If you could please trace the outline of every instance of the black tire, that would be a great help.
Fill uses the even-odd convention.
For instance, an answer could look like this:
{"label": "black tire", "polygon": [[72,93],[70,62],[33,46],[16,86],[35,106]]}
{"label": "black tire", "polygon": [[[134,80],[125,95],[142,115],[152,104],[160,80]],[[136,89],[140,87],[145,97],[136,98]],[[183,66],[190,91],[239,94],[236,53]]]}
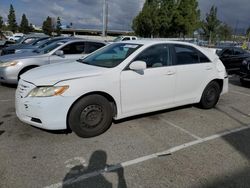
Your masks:
{"label": "black tire", "polygon": [[112,107],[109,101],[104,97],[100,95],[90,95],[83,98],[76,102],[71,109],[68,116],[68,124],[72,131],[78,135],[80,137],[85,138],[94,137],[99,135],[103,133],[107,130],[108,130],[112,123],[113,115],[112,117],[113,113]]}
{"label": "black tire", "polygon": [[242,78],[240,78],[241,85],[243,86],[247,86],[248,82],[246,81]]}
{"label": "black tire", "polygon": [[216,106],[220,97],[221,90],[220,86],[217,82],[213,81],[209,83],[204,90],[199,104],[201,108],[206,109],[210,109]]}

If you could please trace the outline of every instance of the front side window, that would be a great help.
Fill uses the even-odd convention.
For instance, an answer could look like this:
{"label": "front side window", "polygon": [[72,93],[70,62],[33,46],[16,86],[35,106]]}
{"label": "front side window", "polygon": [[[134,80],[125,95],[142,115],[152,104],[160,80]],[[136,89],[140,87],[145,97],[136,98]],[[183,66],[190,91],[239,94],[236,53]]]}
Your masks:
{"label": "front side window", "polygon": [[104,47],[104,48],[97,51],[83,59],[77,60],[85,64],[96,66],[110,68],[116,67],[117,66],[133,53],[143,45],[136,44],[116,43]]}
{"label": "front side window", "polygon": [[147,68],[153,68],[166,66],[171,65],[170,58],[170,53],[169,46],[166,44],[158,44],[160,45],[155,45],[150,47],[145,50],[134,59],[134,61],[142,61],[146,62],[147,66]]}
{"label": "front side window", "polygon": [[131,39],[128,37],[126,37],[121,40],[123,41],[129,41]]}
{"label": "front side window", "polygon": [[233,53],[233,49],[230,48],[225,50],[221,53],[221,56],[225,56],[223,57],[228,56],[232,56],[234,52]]}
{"label": "front side window", "polygon": [[65,46],[61,49],[64,53],[65,55],[70,54],[80,54],[84,53],[85,42],[84,44],[84,42],[74,42],[76,43],[72,43]]}

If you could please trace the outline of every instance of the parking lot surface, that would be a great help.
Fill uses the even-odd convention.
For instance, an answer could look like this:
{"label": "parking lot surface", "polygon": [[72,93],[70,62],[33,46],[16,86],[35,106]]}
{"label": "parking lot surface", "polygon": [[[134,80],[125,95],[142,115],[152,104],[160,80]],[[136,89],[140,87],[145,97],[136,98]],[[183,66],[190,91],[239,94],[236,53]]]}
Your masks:
{"label": "parking lot surface", "polygon": [[52,188],[59,187],[161,187],[249,187],[250,183],[250,88],[241,86],[237,77],[230,77],[229,94],[224,95],[215,109],[209,110],[202,110],[192,105],[130,118],[114,123],[110,129],[102,135],[91,139],[82,139],[71,133],[66,134],[62,131],[50,132],[38,129],[23,123],[18,120],[15,114],[14,99],[15,87],[5,86],[0,86],[0,187],[17,187],[21,188],[48,187]]}

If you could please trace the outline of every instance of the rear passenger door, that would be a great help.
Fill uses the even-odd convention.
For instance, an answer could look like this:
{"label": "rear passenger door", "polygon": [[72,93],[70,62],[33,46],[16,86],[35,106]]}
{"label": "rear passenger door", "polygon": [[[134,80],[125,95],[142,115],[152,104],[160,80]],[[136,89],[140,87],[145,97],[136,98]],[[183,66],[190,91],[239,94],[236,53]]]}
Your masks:
{"label": "rear passenger door", "polygon": [[175,101],[177,105],[183,105],[193,103],[198,101],[206,85],[213,77],[213,71],[215,68],[214,64],[202,53],[195,48],[191,46],[185,45],[173,45],[174,59],[174,65],[176,68],[177,75],[176,76],[176,80]]}

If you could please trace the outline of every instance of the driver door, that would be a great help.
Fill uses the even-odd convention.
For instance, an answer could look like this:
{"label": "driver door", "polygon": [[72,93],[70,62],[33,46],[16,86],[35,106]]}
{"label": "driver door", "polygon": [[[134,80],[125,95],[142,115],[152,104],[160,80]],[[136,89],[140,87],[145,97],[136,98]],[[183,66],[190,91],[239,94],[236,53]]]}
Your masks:
{"label": "driver door", "polygon": [[170,51],[170,47],[166,44],[159,44],[150,47],[146,49],[137,56],[133,61],[144,61],[147,65],[147,69],[142,72],[138,72],[128,69],[121,71],[121,94],[122,110],[123,114],[132,115],[136,114],[143,113],[166,108],[173,105],[174,98],[175,84],[175,68],[171,66],[172,60]]}
{"label": "driver door", "polygon": [[76,60],[81,58],[84,54],[85,44],[85,42],[73,42],[71,43],[66,45],[59,49],[60,51],[61,49],[64,53],[64,55],[60,56],[54,54],[50,56],[50,63],[56,63],[60,62],[61,63],[68,62],[72,62]]}

